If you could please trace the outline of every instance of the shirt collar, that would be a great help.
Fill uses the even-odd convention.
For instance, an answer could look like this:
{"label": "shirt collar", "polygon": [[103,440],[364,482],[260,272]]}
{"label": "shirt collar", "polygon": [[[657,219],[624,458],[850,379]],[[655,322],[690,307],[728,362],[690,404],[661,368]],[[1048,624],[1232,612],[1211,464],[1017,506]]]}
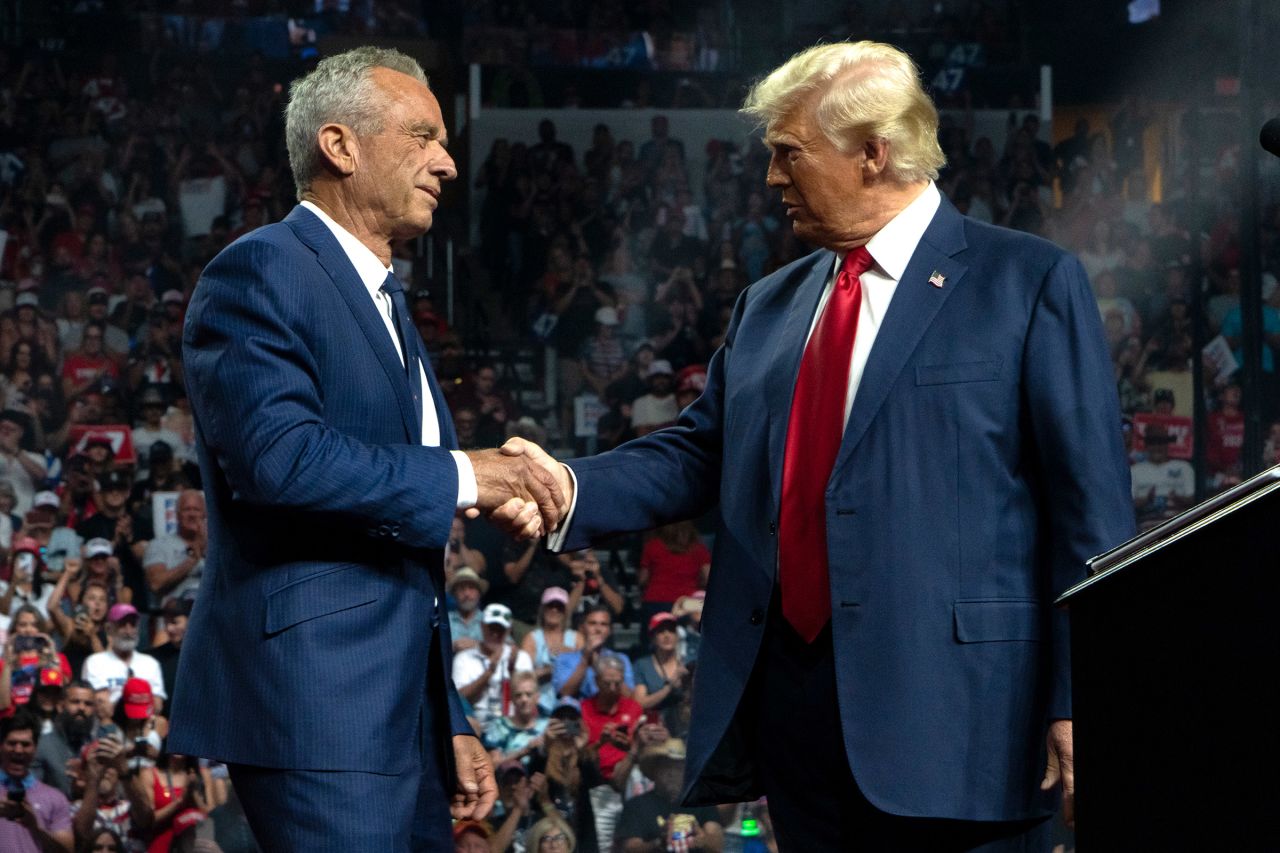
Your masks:
{"label": "shirt collar", "polygon": [[[897,282],[901,279],[911,258],[941,203],[941,195],[934,182],[930,181],[923,191],[909,204],[886,224],[865,246],[878,266],[890,278]],[[837,270],[844,259],[841,255],[837,260]]]}
{"label": "shirt collar", "polygon": [[373,252],[353,235],[335,221],[314,203],[304,200],[300,204],[318,217],[332,233],[351,263],[362,282],[371,294],[377,294],[384,284],[391,269],[383,264]]}
{"label": "shirt collar", "polygon": [[16,780],[4,771],[0,770],[0,787],[8,787],[14,781],[20,782],[25,790],[29,792],[35,787],[39,780],[35,776],[29,769],[27,774],[19,780]]}

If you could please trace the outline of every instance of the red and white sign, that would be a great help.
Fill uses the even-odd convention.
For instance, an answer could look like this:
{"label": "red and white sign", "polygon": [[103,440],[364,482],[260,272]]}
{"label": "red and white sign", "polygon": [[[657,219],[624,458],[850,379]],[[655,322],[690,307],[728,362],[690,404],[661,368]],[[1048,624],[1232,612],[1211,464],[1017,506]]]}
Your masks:
{"label": "red and white sign", "polygon": [[116,463],[133,464],[137,459],[132,440],[130,426],[122,424],[98,425],[75,424],[69,428],[69,456],[83,454],[90,440],[102,438],[110,442]]}
{"label": "red and white sign", "polygon": [[1170,458],[1190,460],[1193,455],[1193,421],[1191,417],[1175,415],[1166,415],[1151,413],[1138,413],[1133,415],[1134,433],[1134,450],[1145,450],[1145,433],[1149,426],[1154,424],[1163,426],[1173,441],[1168,445]]}

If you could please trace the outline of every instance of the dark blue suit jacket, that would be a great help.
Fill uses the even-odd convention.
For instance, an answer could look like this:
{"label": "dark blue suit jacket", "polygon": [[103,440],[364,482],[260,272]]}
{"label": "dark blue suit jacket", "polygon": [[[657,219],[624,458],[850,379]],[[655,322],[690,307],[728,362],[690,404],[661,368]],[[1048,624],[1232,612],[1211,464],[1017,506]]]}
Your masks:
{"label": "dark blue suit jacket", "polygon": [[[872,804],[898,815],[1005,821],[1049,812],[1053,800],[1039,792],[1048,721],[1071,716],[1066,618],[1050,606],[1056,595],[1084,575],[1084,560],[1130,537],[1134,522],[1117,398],[1096,303],[1079,262],[1049,242],[964,218],[944,199],[897,287],[870,354],[828,487],[826,502],[833,636],[844,743],[854,775]],[[573,461],[580,496],[565,547],[575,548],[608,531],[642,529],[718,508],[720,516],[695,683],[687,794],[694,801],[734,801],[756,796],[750,738],[735,724],[735,712],[756,658],[774,582],[782,464],[791,399],[807,331],[835,256],[821,250],[758,281],[738,300],[725,343],[710,363],[706,390],[674,426],[593,458]],[[941,288],[929,283],[934,271],[946,277]]]}
{"label": "dark blue suit jacket", "polygon": [[444,447],[424,447],[404,368],[370,295],[331,232],[314,214],[298,206],[284,221],[256,230],[228,246],[209,264],[195,290],[184,328],[184,359],[208,512],[209,544],[205,570],[180,662],[169,749],[264,767],[399,773],[416,761],[420,714],[425,710],[448,761],[450,733],[471,733],[448,673],[451,645],[444,608],[442,552],[457,505],[457,468],[447,448],[457,446],[451,420],[433,378],[431,384]]}

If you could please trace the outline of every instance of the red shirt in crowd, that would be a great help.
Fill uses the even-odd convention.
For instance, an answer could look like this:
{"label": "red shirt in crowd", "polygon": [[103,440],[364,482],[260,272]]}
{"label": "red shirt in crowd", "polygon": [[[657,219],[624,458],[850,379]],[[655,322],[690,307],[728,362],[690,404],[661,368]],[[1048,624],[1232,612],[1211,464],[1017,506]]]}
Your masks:
{"label": "red shirt in crowd", "polygon": [[62,378],[71,380],[73,384],[78,385],[91,381],[100,375],[104,375],[112,378],[118,378],[119,374],[118,369],[113,359],[106,355],[92,356],[84,354],[71,354],[66,357],[61,374]]}
{"label": "red shirt in crowd", "polygon": [[671,603],[683,596],[690,595],[699,589],[700,570],[711,562],[711,554],[707,547],[699,541],[695,542],[683,553],[672,553],[658,536],[650,539],[643,549],[640,565],[649,571],[649,581],[642,594],[643,602]]}
{"label": "red shirt in crowd", "polygon": [[1238,410],[1231,414],[1220,412],[1209,415],[1206,449],[1206,459],[1210,473],[1231,473],[1239,463],[1244,437],[1244,415]]}
{"label": "red shirt in crowd", "polygon": [[611,779],[614,767],[627,755],[627,751],[621,749],[609,741],[602,741],[602,733],[605,725],[613,722],[617,728],[625,729],[630,735],[644,715],[644,710],[635,700],[625,696],[620,697],[612,713],[603,712],[597,704],[598,695],[582,701],[581,707],[583,722],[589,735],[589,744],[601,743],[599,751],[599,763],[601,772],[605,779]]}

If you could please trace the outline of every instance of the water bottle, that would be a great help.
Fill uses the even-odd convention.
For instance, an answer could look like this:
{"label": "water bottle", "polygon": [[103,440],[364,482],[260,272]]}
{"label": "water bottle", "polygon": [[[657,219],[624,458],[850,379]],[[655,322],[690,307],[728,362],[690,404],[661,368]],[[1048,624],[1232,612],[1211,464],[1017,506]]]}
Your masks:
{"label": "water bottle", "polygon": [[754,804],[743,803],[738,806],[737,814],[732,825],[725,830],[724,837],[723,853],[767,853],[768,850],[756,812]]}

